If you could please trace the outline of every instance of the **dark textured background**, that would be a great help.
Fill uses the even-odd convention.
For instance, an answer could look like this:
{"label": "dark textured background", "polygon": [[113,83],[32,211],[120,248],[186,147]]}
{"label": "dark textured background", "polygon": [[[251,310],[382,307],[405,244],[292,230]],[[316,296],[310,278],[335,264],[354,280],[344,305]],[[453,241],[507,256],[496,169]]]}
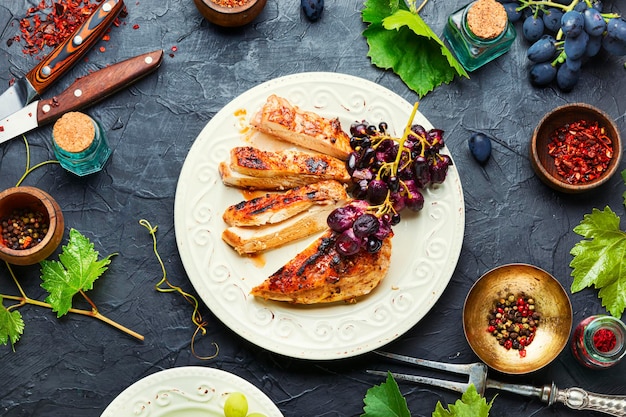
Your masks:
{"label": "dark textured background", "polygon": [[[195,347],[202,353],[211,351],[211,341],[221,346],[218,358],[201,362],[190,353],[190,341],[194,328],[190,322],[191,307],[180,297],[156,292],[153,287],[161,273],[152,251],[150,235],[138,222],[143,217],[158,227],[159,248],[171,281],[193,292],[178,255],[173,227],[173,206],[178,175],[190,146],[205,124],[230,100],[257,84],[279,76],[306,71],[334,71],[354,75],[379,83],[412,102],[419,98],[394,74],[371,66],[361,18],[362,2],[353,0],[328,1],[321,20],[313,25],[304,18],[297,1],[271,0],[256,22],[240,30],[222,30],[204,21],[190,0],[127,1],[128,15],[111,33],[111,41],[102,43],[46,94],[47,98],[67,87],[75,77],[134,55],[162,48],[167,53],[160,71],[86,111],[104,125],[114,152],[104,172],[80,180],[53,164],[33,172],[24,183],[46,190],[60,203],[66,220],[66,237],[71,226],[89,237],[101,254],[120,253],[90,293],[102,313],[147,337],[141,343],[94,319],[73,315],[60,319],[46,309],[29,306],[20,308],[27,326],[13,352],[10,346],[0,347],[0,416],[31,416],[97,417],[124,388],[158,370],[187,365],[211,366],[237,374],[260,388],[277,404],[285,416],[359,416],[366,390],[382,381],[363,372],[372,365],[384,369],[386,364],[369,355],[339,361],[313,362],[287,358],[261,350],[235,335],[201,306],[208,323],[208,334]],[[466,230],[462,252],[453,278],[435,308],[419,323],[387,349],[435,360],[463,363],[477,360],[464,339],[461,324],[461,308],[468,289],[481,274],[498,265],[513,262],[532,263],[554,274],[568,290],[571,283],[569,250],[579,239],[571,230],[592,208],[610,205],[620,216],[624,214],[621,197],[625,187],[617,175],[599,191],[580,196],[563,196],[545,187],[532,172],[526,153],[533,127],[545,112],[561,104],[580,101],[596,105],[613,117],[625,135],[626,90],[623,59],[602,55],[585,66],[581,82],[569,95],[552,88],[534,89],[528,83],[524,40],[516,39],[511,52],[466,78],[440,87],[421,100],[420,109],[435,127],[443,128],[463,184],[466,208]],[[533,375],[511,379],[516,382],[541,385],[554,380],[559,387],[577,386],[600,393],[626,394],[626,364],[598,373],[577,365],[568,348],[547,368]],[[6,41],[18,34],[18,21],[36,0],[0,0],[0,91],[36,64],[36,58],[22,55],[20,42],[9,46]],[[584,416],[590,413],[572,411],[561,405],[552,407],[514,395],[499,394],[492,409],[492,416]],[[18,138],[0,146],[0,190],[14,185],[25,170],[25,144]],[[414,416],[430,416],[437,401],[453,402],[459,395],[425,387],[401,384]],[[495,143],[492,158],[483,170],[471,157],[466,144],[470,129],[483,129],[498,137],[506,146]],[[421,14],[437,33],[441,33],[447,16],[464,4],[462,0],[430,1]],[[588,315],[605,312],[594,290],[571,294],[575,324]],[[49,126],[27,134],[33,164],[52,158]],[[38,267],[14,268],[28,296],[42,298]],[[4,263],[0,268],[0,293],[17,294]]]}

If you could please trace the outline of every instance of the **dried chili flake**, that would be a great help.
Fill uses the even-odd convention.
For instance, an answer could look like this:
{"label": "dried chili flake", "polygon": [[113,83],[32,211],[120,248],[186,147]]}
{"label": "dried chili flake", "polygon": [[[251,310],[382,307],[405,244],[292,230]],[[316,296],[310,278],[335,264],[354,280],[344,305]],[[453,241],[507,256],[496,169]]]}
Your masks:
{"label": "dried chili flake", "polygon": [[551,141],[548,145],[548,154],[553,157],[558,174],[567,182],[571,184],[580,184],[590,182],[600,177],[606,170],[613,156],[613,147],[611,139],[606,135],[606,129],[594,121],[582,120],[565,125],[555,130],[550,137]]}
{"label": "dried chili flake", "polygon": [[248,3],[250,1],[248,0],[210,0],[214,3],[220,6],[232,8],[233,7],[242,6]]}
{"label": "dried chili flake", "polygon": [[139,25],[139,24],[134,24],[133,27],[133,29],[137,30],[137,28],[138,30],[140,26]]}
{"label": "dried chili flake", "polygon": [[[19,21],[21,36],[25,46],[22,50],[24,54],[31,55],[39,54],[46,48],[51,48],[55,47],[67,39],[94,11],[98,7],[98,3],[92,3],[88,0],[63,0],[53,1],[41,0],[37,6],[29,8],[24,18]],[[20,40],[19,36],[13,40]]]}

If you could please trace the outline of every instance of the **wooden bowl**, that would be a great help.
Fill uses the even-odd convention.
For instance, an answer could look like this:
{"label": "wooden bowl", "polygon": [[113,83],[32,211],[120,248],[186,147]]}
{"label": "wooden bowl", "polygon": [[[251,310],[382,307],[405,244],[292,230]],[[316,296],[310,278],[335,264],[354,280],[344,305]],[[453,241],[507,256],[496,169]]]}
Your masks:
{"label": "wooden bowl", "polygon": [[[534,130],[530,147],[530,157],[532,165],[536,173],[542,181],[555,190],[565,193],[581,193],[598,187],[610,179],[619,168],[622,155],[621,137],[618,128],[612,119],[602,111],[590,105],[582,103],[574,103],[558,107],[545,115]],[[574,184],[567,182],[557,171],[553,157],[548,154],[548,145],[551,141],[551,137],[554,131],[567,124],[581,120],[582,119],[595,122],[605,128],[607,137],[611,140],[613,148],[613,155],[606,170],[597,178],[589,182]]]}
{"label": "wooden bowl", "polygon": [[[474,353],[487,365],[494,370],[508,374],[524,374],[539,370],[553,361],[567,345],[573,320],[571,303],[565,290],[553,276],[538,267],[526,264],[508,264],[496,268],[486,273],[473,285],[466,298],[463,311],[463,325],[466,338]],[[497,338],[488,331],[489,324],[488,315],[493,309],[497,300],[510,294],[517,295],[523,293],[535,300],[535,310],[540,316],[534,339],[525,349],[525,356],[520,355],[520,351],[515,349],[507,349],[499,343]]]}
{"label": "wooden bowl", "polygon": [[249,0],[243,5],[230,7],[222,6],[211,0],[194,0],[195,5],[204,18],[210,22],[223,27],[238,27],[243,26],[253,21],[261,12],[265,6],[267,0]]}
{"label": "wooden bowl", "polygon": [[15,265],[32,265],[45,259],[54,252],[62,240],[64,232],[64,220],[62,212],[58,204],[49,194],[35,187],[21,186],[7,189],[0,193],[0,219],[8,218],[15,210],[27,209],[42,213],[44,218],[49,224],[48,231],[42,240],[37,244],[26,249],[13,249],[6,246],[0,238],[0,259]]}

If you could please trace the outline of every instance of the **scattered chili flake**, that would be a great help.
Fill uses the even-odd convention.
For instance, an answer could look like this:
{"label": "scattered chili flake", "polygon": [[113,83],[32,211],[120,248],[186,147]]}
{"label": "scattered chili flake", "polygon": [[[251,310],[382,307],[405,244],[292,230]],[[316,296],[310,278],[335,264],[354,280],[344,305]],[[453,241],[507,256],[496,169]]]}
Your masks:
{"label": "scattered chili flake", "polygon": [[99,49],[100,52],[105,52],[106,50],[107,49],[103,46],[102,45]]}
{"label": "scattered chili flake", "polygon": [[134,24],[133,27],[133,29],[137,30],[137,28],[138,30],[140,26],[139,25],[139,24]]}
{"label": "scattered chili flake", "polygon": [[551,141],[548,145],[548,154],[553,157],[558,174],[563,177],[565,181],[571,184],[580,184],[592,181],[600,177],[607,168],[613,156],[613,147],[604,127],[599,126],[598,122],[581,119],[581,120],[560,127],[554,131],[550,137]]}
{"label": "scattered chili flake", "polygon": [[497,340],[499,344],[508,350],[513,349],[518,350],[521,358],[526,357],[526,347],[531,344],[534,339],[540,319],[540,315],[535,309],[535,302],[533,298],[523,294],[518,295],[508,294],[507,296],[494,301],[493,306],[487,317],[488,323],[487,332],[491,333]]}
{"label": "scattered chili flake", "polygon": [[171,49],[173,52],[177,52],[178,49],[177,46],[172,46]]}
{"label": "scattered chili flake", "polygon": [[110,35],[106,34],[101,38],[105,41],[108,42],[110,39]]}
{"label": "scattered chili flake", "polygon": [[4,132],[4,126],[0,126],[0,132]]}
{"label": "scattered chili flake", "polygon": [[605,328],[601,328],[596,331],[593,335],[593,341],[594,345],[599,351],[604,353],[612,351],[615,348],[617,340],[616,336],[614,332],[610,330]]}

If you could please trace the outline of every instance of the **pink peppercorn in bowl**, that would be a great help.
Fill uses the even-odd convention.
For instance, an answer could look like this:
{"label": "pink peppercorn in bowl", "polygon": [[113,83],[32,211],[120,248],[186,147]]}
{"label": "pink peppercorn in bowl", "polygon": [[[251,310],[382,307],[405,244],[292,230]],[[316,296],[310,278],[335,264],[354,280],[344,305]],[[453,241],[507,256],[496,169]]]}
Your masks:
{"label": "pink peppercorn in bowl", "polygon": [[262,11],[265,6],[267,0],[194,0],[195,5],[204,18],[210,22],[219,26],[226,27],[238,27],[243,26],[253,21]]}
{"label": "pink peppercorn in bowl", "polygon": [[59,245],[63,237],[64,231],[64,220],[62,212],[57,202],[47,193],[35,187],[20,186],[7,189],[0,193],[0,259],[15,265],[32,265],[45,259],[53,253]]}
{"label": "pink peppercorn in bowl", "polygon": [[622,155],[622,145],[619,131],[614,121],[603,111],[590,105],[582,103],[574,103],[557,107],[545,115],[534,130],[530,146],[530,157],[533,168],[540,179],[551,188],[564,193],[580,193],[594,189],[605,183],[618,171]]}

